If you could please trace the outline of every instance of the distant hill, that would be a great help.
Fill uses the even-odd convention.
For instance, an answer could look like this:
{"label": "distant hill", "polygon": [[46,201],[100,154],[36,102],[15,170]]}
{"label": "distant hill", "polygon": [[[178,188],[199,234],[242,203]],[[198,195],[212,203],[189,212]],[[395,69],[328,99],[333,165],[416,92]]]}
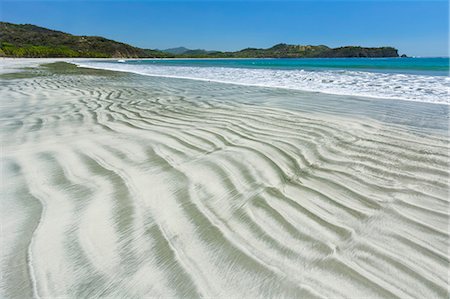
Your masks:
{"label": "distant hill", "polygon": [[215,53],[220,53],[220,51],[212,51],[201,49],[190,49],[183,47],[176,47],[178,48],[173,48],[162,50],[161,51],[163,52],[172,54],[177,55],[187,56],[194,55],[205,55]]}
{"label": "distant hill", "polygon": [[126,57],[130,58],[135,57],[172,57],[172,55],[156,50],[142,49],[101,37],[93,36],[78,36],[33,25],[28,24],[22,25],[0,22],[0,56],[19,57],[115,57],[122,58]]}
{"label": "distant hill", "polygon": [[192,50],[182,47],[163,50],[162,51],[176,55],[180,57],[209,58],[327,58],[350,57],[398,57],[398,53],[397,49],[390,47],[367,48],[356,46],[349,46],[336,48],[332,48],[322,45],[317,46],[307,45],[290,45],[282,43],[269,48],[264,49],[260,48],[248,48],[233,52],[208,51],[201,49]]}
{"label": "distant hill", "polygon": [[195,58],[322,58],[345,57],[398,57],[398,50],[392,47],[383,47],[371,48],[355,46],[350,46],[335,48],[324,46],[278,44],[270,48],[265,49],[257,48],[248,48],[233,52],[208,51],[201,49],[192,50],[182,47],[163,50],[155,50],[138,48],[127,44],[118,42],[101,37],[93,36],[78,36],[28,24],[22,25],[0,22],[0,56],[13,57],[82,57],[95,58],[106,57],[129,58],[166,58],[173,57],[186,58],[190,57]]}
{"label": "distant hill", "polygon": [[185,52],[190,50],[190,49],[183,47],[174,47],[176,48],[172,48],[161,50],[163,52],[178,55],[176,54],[181,54],[185,53]]}
{"label": "distant hill", "polygon": [[349,57],[398,57],[398,50],[392,47],[384,47],[370,48],[355,46],[349,46],[336,48],[332,48],[322,45],[317,46],[307,45],[290,45],[281,43],[267,49],[255,48],[248,48],[234,52],[213,52],[205,54],[195,55],[193,56],[201,57],[245,58],[326,58]]}

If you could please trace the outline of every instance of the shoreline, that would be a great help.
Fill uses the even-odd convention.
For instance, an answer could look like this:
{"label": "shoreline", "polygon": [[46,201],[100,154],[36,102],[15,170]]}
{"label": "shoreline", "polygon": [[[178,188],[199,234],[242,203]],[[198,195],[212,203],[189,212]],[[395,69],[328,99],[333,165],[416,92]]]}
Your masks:
{"label": "shoreline", "polygon": [[[2,61],[10,61],[19,62],[18,66],[12,66],[6,73],[5,70],[8,70],[8,65],[0,70],[0,74],[13,73],[25,67],[37,67],[42,64],[56,62],[65,62],[73,64],[79,67],[89,68],[93,69],[135,74],[150,77],[154,77],[190,80],[208,82],[213,82],[223,84],[228,84],[242,86],[250,86],[264,88],[270,88],[287,90],[298,91],[315,94],[315,93],[332,95],[354,97],[365,99],[376,99],[394,101],[403,101],[421,103],[426,103],[436,105],[450,106],[450,101],[446,102],[435,102],[423,101],[416,99],[409,99],[397,97],[382,96],[353,93],[341,93],[334,91],[320,91],[312,89],[302,88],[298,88],[283,86],[268,86],[263,84],[253,83],[242,83],[216,79],[180,76],[165,75],[159,74],[151,74],[138,71],[117,69],[113,68],[92,66],[92,65],[83,64],[83,62],[112,61],[117,61],[120,59],[112,58],[91,59],[79,58],[0,58],[0,64]],[[128,59],[127,60],[139,61],[144,59]],[[164,58],[164,60],[172,60],[175,58]],[[163,60],[159,58],[157,59],[147,59],[149,60]],[[217,60],[209,58],[205,60]],[[357,72],[359,70],[351,70]],[[25,64],[20,64],[21,61]]]}
{"label": "shoreline", "polygon": [[[371,110],[390,106],[393,110],[389,113],[396,115],[405,109],[415,111],[437,111],[439,107],[448,113],[450,106],[445,104],[384,98],[352,95],[344,95],[329,93],[305,91],[304,90],[273,87],[221,82],[206,80],[192,79],[181,77],[154,76],[150,75],[112,69],[88,67],[79,64],[75,61],[70,62],[62,60],[57,61],[47,61],[31,69],[37,71],[46,70],[49,66],[52,70],[54,63],[62,62],[74,67],[80,71],[71,68],[75,73],[84,74],[103,75],[108,77],[115,74],[133,75],[137,75],[141,81],[146,82],[151,79],[161,81],[167,80],[176,85],[182,82],[189,85],[194,84],[198,84],[199,88],[208,88],[217,84],[245,92],[250,91],[258,91],[265,95],[277,94],[282,98],[289,98],[301,99],[297,105],[295,101],[287,100],[287,102],[273,103],[269,100],[263,104],[282,109],[290,108],[296,110],[310,109],[316,104],[314,99],[318,99],[317,105],[336,107],[326,112],[345,117],[354,117],[357,119],[368,117],[373,120],[385,122],[387,117],[367,112]],[[434,132],[440,134],[448,135],[449,127],[437,127],[430,124],[422,128],[418,128],[412,121],[408,126],[417,127],[417,129]],[[18,74],[17,80],[22,78],[19,74],[24,74],[27,79],[26,71],[31,70],[26,68],[24,69],[15,69],[19,72],[7,74],[9,78],[14,78],[13,74]],[[342,106],[344,107],[349,105],[352,106],[352,110],[347,111],[336,108]],[[396,123],[395,118],[391,121],[390,125],[400,125],[402,128],[405,124]],[[62,71],[67,67],[62,66]],[[55,72],[59,67],[50,72]],[[31,78],[35,75],[30,74]]]}
{"label": "shoreline", "polygon": [[[203,78],[188,76],[174,75],[154,74],[146,73],[141,71],[120,69],[101,66],[94,66],[81,63],[74,63],[80,66],[84,67],[114,71],[132,73],[145,76],[157,77],[172,78],[193,80],[209,82],[214,82],[226,84],[233,84],[243,86],[251,86],[265,88],[270,88],[301,91],[313,93],[317,93],[334,95],[354,97],[373,99],[393,100],[408,101],[423,103],[438,104],[448,106],[450,105],[450,101],[446,102],[441,102],[425,101],[417,99],[405,98],[382,95],[372,95],[365,93],[361,93],[337,92],[336,90],[330,91],[324,90],[310,89],[303,87],[299,88],[297,87],[293,87],[276,85],[272,85],[253,83],[230,81],[211,78]],[[356,69],[349,70],[347,71],[356,72],[366,72]],[[282,70],[285,71],[297,71],[295,70]],[[265,69],[257,69],[261,71]],[[367,73],[371,73],[368,70]],[[381,75],[383,72],[380,72]]]}

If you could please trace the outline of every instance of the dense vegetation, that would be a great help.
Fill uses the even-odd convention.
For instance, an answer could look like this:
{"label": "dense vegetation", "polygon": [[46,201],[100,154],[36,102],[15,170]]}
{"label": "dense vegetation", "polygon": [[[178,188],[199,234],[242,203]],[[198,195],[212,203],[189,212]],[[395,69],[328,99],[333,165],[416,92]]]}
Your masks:
{"label": "dense vegetation", "polygon": [[104,57],[171,57],[174,55],[155,50],[142,49],[101,37],[91,36],[77,36],[32,25],[18,25],[4,22],[0,22],[0,42],[1,46],[0,51],[0,56],[17,57],[91,57],[95,58]]}
{"label": "dense vegetation", "polygon": [[296,45],[279,44],[267,49],[249,48],[234,52],[227,52],[196,50],[186,51],[176,56],[181,57],[212,58],[323,58],[346,57],[398,57],[398,53],[397,49],[390,47],[368,48],[354,46],[350,46],[337,48],[330,48],[323,45],[316,46],[306,45],[308,46]]}
{"label": "dense vegetation", "polygon": [[293,58],[334,57],[398,57],[397,49],[390,47],[368,48],[351,46],[336,48],[330,48],[324,45],[310,46],[279,44],[267,49],[249,48],[234,52],[207,51],[199,49],[195,50],[190,50],[182,47],[170,49],[163,51],[138,48],[101,37],[91,36],[77,36],[28,24],[22,25],[0,22],[0,56],[15,57],[81,57],[98,58],[102,57],[133,58],[166,58],[170,57],[191,58]]}

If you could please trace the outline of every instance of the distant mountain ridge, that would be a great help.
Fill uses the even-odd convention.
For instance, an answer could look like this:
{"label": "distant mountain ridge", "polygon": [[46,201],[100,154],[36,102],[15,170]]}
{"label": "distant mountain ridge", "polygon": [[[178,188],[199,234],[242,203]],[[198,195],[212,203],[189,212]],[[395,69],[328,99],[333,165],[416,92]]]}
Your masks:
{"label": "distant mountain ridge", "polygon": [[161,50],[163,52],[178,55],[176,54],[181,54],[185,53],[185,52],[190,50],[190,49],[183,47],[174,47],[176,48],[172,48]]}
{"label": "distant mountain ridge", "polygon": [[221,51],[211,51],[203,49],[190,49],[183,47],[175,47],[177,48],[172,48],[161,50],[163,52],[176,55],[207,55],[213,53],[218,53]]}
{"label": "distant mountain ridge", "polygon": [[308,45],[290,45],[281,43],[266,49],[252,48],[248,48],[235,52],[230,52],[239,57],[248,57],[263,58],[267,57],[278,58],[328,58],[361,57],[398,57],[398,50],[392,47],[377,47],[371,48],[356,46],[349,46],[333,48],[323,45],[316,46]]}
{"label": "distant mountain ridge", "polygon": [[78,36],[33,25],[27,24],[23,25],[0,22],[0,56],[9,57],[77,57],[98,58],[102,57],[129,58],[171,58],[175,57],[182,58],[323,58],[346,57],[398,57],[398,50],[392,47],[370,47],[350,46],[333,48],[323,45],[316,46],[310,45],[290,45],[282,43],[266,49],[258,48],[248,48],[233,52],[210,51],[201,49],[188,49],[184,47],[180,47],[163,50],[143,49],[119,42],[96,36]]}

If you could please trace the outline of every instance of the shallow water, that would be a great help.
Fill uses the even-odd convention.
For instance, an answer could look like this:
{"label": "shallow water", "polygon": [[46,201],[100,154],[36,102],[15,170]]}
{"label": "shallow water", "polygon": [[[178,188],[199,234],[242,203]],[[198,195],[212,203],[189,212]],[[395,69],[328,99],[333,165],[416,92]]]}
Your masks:
{"label": "shallow water", "polygon": [[2,210],[1,297],[11,298],[42,297],[158,297],[281,298],[448,298],[449,195],[448,105],[443,105],[342,96],[125,74],[121,76],[60,74],[0,81],[2,160]]}

